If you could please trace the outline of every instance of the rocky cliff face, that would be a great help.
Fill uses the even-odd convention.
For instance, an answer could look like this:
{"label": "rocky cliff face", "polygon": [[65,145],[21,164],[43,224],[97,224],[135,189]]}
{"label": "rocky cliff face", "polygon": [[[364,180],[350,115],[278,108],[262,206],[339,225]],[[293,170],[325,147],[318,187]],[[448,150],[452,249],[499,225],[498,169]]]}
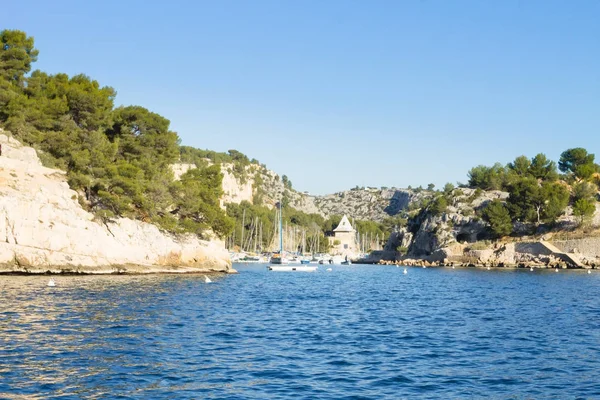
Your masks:
{"label": "rocky cliff face", "polygon": [[427,192],[416,192],[412,190],[404,189],[366,189],[355,189],[324,196],[318,196],[314,198],[314,203],[321,211],[322,215],[328,216],[336,214],[341,215],[345,214],[353,218],[363,220],[381,221],[387,217],[395,215],[404,210],[406,210],[411,203],[419,201],[427,196]]}
{"label": "rocky cliff face", "polygon": [[415,214],[407,227],[401,229],[390,238],[390,242],[386,245],[387,249],[392,250],[400,246],[408,249],[408,257],[421,257],[432,256],[444,259],[443,249],[458,243],[470,243],[486,238],[487,224],[474,214],[476,210],[494,199],[505,199],[509,193],[497,191],[481,192],[466,188],[460,188],[453,191],[450,203],[444,213],[434,214],[425,209],[413,211]]}
{"label": "rocky cliff face", "polygon": [[[243,172],[237,171],[233,164],[222,164],[221,169],[223,176],[223,192],[222,205],[229,203],[239,204],[243,201],[254,202],[257,194],[262,204],[272,208],[284,195],[289,201],[289,205],[300,211],[319,214],[327,218],[332,215],[345,215],[355,219],[364,220],[381,221],[387,217],[395,215],[407,209],[411,203],[418,202],[432,195],[432,192],[393,188],[389,189],[359,188],[323,196],[314,196],[307,193],[303,193],[285,187],[279,175],[261,165],[252,164],[245,167]],[[179,163],[171,166],[176,180],[182,175],[195,165]]]}
{"label": "rocky cliff face", "polygon": [[221,241],[201,241],[192,236],[176,237],[163,233],[154,225],[127,219],[119,219],[105,224],[97,220],[79,205],[77,193],[68,188],[64,172],[43,167],[34,149],[26,147],[4,134],[0,134],[2,153],[0,157],[0,272],[25,272],[30,273],[57,272],[107,273],[124,272],[142,273],[163,272],[193,272],[210,271],[229,272],[231,265],[228,254]]}

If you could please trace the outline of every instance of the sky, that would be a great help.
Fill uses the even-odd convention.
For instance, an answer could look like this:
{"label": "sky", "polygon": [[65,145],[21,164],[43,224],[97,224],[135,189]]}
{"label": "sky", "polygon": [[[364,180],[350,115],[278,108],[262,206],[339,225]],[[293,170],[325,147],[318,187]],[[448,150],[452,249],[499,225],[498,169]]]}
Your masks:
{"label": "sky", "polygon": [[479,164],[508,163],[521,154],[530,157],[542,152],[555,161],[566,148],[583,147],[600,156],[600,0],[504,0],[500,1],[460,0],[321,0],[153,1],[145,0],[93,1],[5,1],[0,10],[0,29],[19,29],[34,37],[40,53],[34,68],[51,73],[85,74],[117,90],[116,105],[140,105],[169,119],[184,145],[219,151],[237,149],[281,175],[287,175],[297,190],[326,195],[358,186],[399,187],[466,182],[469,169]]}

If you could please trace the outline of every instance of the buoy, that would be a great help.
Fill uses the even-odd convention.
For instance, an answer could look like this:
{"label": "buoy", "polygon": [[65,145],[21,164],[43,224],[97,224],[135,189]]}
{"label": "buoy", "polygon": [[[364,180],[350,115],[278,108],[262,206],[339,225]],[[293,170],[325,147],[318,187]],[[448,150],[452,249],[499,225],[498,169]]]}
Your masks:
{"label": "buoy", "polygon": [[332,268],[327,268],[326,271],[330,271],[328,272],[332,271]]}
{"label": "buoy", "polygon": [[591,274],[591,270],[588,269],[587,272],[589,274]]}
{"label": "buoy", "polygon": [[557,269],[556,267],[555,272],[559,272],[558,267]]}
{"label": "buoy", "polygon": [[403,273],[403,274],[407,274],[408,272],[406,268],[404,268]]}
{"label": "buoy", "polygon": [[205,279],[205,283],[210,283],[212,282],[208,276],[204,275]]}
{"label": "buoy", "polygon": [[453,264],[452,269],[455,269],[455,266]]}
{"label": "buoy", "polygon": [[47,286],[52,287],[56,286],[55,285],[55,282],[51,277],[47,285]]}
{"label": "buoy", "polygon": [[492,269],[488,266],[487,269],[488,270]]}
{"label": "buoy", "polygon": [[530,267],[530,271],[533,272],[534,271],[533,267]]}
{"label": "buoy", "polygon": [[423,267],[424,269],[427,268],[424,264]]}

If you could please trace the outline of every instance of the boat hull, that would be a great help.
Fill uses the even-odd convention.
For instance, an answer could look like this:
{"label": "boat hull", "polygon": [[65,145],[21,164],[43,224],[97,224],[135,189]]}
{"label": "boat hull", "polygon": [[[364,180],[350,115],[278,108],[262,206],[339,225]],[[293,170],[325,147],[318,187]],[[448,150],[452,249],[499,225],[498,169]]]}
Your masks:
{"label": "boat hull", "polygon": [[314,266],[300,265],[270,265],[267,267],[269,271],[278,272],[312,272],[316,271],[318,267]]}

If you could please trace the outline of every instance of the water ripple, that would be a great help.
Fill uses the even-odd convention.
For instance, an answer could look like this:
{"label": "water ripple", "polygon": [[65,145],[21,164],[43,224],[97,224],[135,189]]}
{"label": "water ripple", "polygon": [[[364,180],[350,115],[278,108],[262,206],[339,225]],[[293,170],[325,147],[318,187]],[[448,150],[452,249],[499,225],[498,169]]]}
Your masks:
{"label": "water ripple", "polygon": [[201,276],[161,276],[59,277],[55,288],[48,288],[44,277],[0,276],[0,398],[15,399],[77,398],[286,399],[513,398],[600,398],[600,384],[596,372],[600,365],[599,274],[487,271],[412,268],[407,276],[395,267],[335,267],[332,273],[300,274],[268,274],[263,266],[241,266],[239,275],[214,279],[208,286]]}

